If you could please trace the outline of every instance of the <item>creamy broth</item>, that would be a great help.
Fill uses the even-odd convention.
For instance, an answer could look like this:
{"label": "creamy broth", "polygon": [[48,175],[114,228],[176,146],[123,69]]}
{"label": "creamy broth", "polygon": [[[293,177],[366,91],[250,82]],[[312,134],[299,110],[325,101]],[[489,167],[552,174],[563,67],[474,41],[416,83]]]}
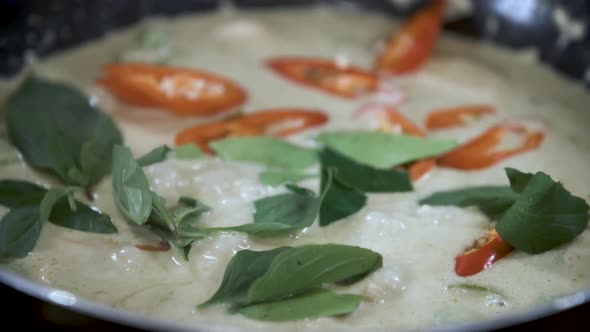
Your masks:
{"label": "creamy broth", "polygon": [[[542,127],[548,132],[540,149],[508,159],[488,169],[471,172],[438,168],[416,183],[411,193],[371,194],[363,210],[326,228],[315,225],[294,236],[261,239],[235,233],[219,233],[194,243],[188,263],[170,252],[145,252],[134,245],[159,243],[157,236],[124,220],[113,201],[110,176],[97,185],[94,206],[111,216],[120,233],[112,235],[89,234],[47,224],[34,251],[25,258],[7,264],[28,278],[119,309],[190,326],[205,323],[221,323],[243,328],[346,329],[390,327],[415,329],[487,319],[527,309],[558,296],[590,286],[590,235],[587,231],[570,243],[537,256],[516,251],[482,273],[464,279],[454,274],[454,258],[490,227],[487,217],[471,208],[418,206],[418,200],[438,191],[487,184],[506,185],[505,166],[531,172],[545,171],[578,196],[590,201],[590,177],[585,175],[590,164],[589,113],[583,106],[590,104],[590,96],[581,88],[532,62],[530,57],[444,35],[435,55],[423,69],[406,77],[392,79],[387,83],[407,94],[407,101],[397,108],[419,125],[431,109],[468,104],[490,104],[496,106],[497,114],[463,128],[435,132],[431,135],[465,142],[499,121],[518,120]],[[370,69],[374,54],[374,44],[388,34],[393,24],[389,18],[375,14],[316,9],[308,11],[223,12],[145,21],[139,25],[42,61],[34,67],[40,75],[77,85],[113,117],[136,156],[142,154],[161,144],[172,144],[176,132],[190,125],[211,119],[178,117],[166,112],[148,111],[124,104],[93,83],[103,64],[111,62],[136,45],[136,35],[148,26],[166,30],[170,65],[199,68],[225,75],[240,83],[250,94],[244,111],[283,107],[319,108],[329,113],[331,119],[325,126],[287,138],[294,143],[311,146],[320,130],[374,128],[375,122],[352,119],[352,115],[360,106],[380,99],[373,94],[353,101],[338,98],[292,84],[262,66],[264,58],[280,55],[334,57]],[[241,249],[264,250],[283,245],[295,246],[310,243],[337,243],[363,246],[384,255],[383,268],[346,290],[364,295],[364,302],[349,316],[280,323],[261,322],[227,314],[224,304],[200,310],[194,307],[208,299],[218,287],[228,261]],[[260,165],[204,158],[190,161],[170,159],[145,169],[153,189],[172,203],[182,195],[197,197],[212,208],[199,223],[204,226],[233,226],[252,222],[253,200],[285,191],[284,187],[270,187],[259,183]],[[21,162],[0,166],[1,178],[27,179],[45,185],[58,183]],[[446,288],[464,281],[498,290],[504,297],[478,295]],[[318,179],[304,180],[301,185],[318,192]]]}

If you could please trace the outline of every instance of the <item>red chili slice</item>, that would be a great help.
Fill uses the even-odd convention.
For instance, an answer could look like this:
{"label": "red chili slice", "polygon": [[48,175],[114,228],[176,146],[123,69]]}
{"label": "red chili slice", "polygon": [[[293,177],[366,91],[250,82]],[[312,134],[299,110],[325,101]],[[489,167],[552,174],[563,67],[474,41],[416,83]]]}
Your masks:
{"label": "red chili slice", "polygon": [[148,107],[159,107],[181,115],[210,115],[226,111],[242,105],[247,100],[247,94],[238,84],[222,76],[199,70],[194,69],[135,63],[127,63],[125,64],[110,64],[103,67],[104,76],[99,78],[97,82],[123,101],[133,105]]}
{"label": "red chili slice", "polygon": [[326,92],[333,95],[351,99],[378,89],[378,81],[375,75],[353,66],[345,65],[347,66],[340,65],[332,60],[317,58],[289,57],[270,58],[265,62],[268,67],[285,78],[294,82],[308,87]]}
{"label": "red chili slice", "polygon": [[474,275],[492,266],[492,264],[509,254],[513,249],[510,245],[503,240],[495,230],[489,232],[484,240],[485,244],[476,248],[472,249],[465,253],[456,257],[455,262],[455,271],[457,275],[464,277]]}
{"label": "red chili slice", "polygon": [[327,122],[328,118],[327,114],[319,110],[303,109],[294,108],[292,109],[270,109],[241,115],[236,117],[215,122],[196,126],[185,129],[178,133],[175,140],[177,145],[181,145],[189,143],[193,143],[197,145],[204,151],[212,154],[213,152],[208,145],[210,141],[220,139],[229,136],[251,136],[270,135],[280,137],[292,135],[313,127],[319,126]]}

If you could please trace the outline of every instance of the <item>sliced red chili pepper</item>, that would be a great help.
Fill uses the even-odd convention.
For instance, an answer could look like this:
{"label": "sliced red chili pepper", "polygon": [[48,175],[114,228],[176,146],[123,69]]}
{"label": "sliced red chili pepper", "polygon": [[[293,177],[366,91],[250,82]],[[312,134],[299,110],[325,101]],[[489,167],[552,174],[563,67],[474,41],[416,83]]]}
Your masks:
{"label": "sliced red chili pepper", "polygon": [[503,240],[495,230],[491,230],[484,238],[477,242],[484,242],[475,246],[477,247],[470,250],[463,254],[456,257],[455,262],[455,271],[457,275],[464,277],[476,274],[491,266],[495,262],[509,254],[513,249],[510,245]]}
{"label": "sliced red chili pepper", "polygon": [[[371,104],[360,108],[357,112],[358,115],[368,112],[381,112],[385,114],[388,127],[392,125],[401,127],[402,133],[419,137],[426,137],[426,132],[419,127],[399,112],[394,108],[387,105]],[[428,159],[419,160],[404,166],[408,171],[411,180],[415,182],[421,178],[429,172],[437,165],[433,158]]]}
{"label": "sliced red chili pepper", "polygon": [[208,144],[210,141],[219,139],[229,136],[249,136],[270,135],[280,137],[288,136],[305,130],[314,127],[319,126],[327,122],[328,118],[327,114],[319,110],[301,109],[292,108],[294,109],[269,109],[241,115],[236,117],[202,125],[199,125],[185,129],[177,134],[175,141],[177,145],[181,145],[189,143],[197,144],[202,150],[208,153],[213,153]]}
{"label": "sliced red chili pepper", "polygon": [[336,96],[348,98],[354,98],[366,93],[375,91],[378,87],[378,80],[374,74],[363,70],[353,66],[345,65],[339,65],[335,61],[331,60],[316,58],[286,57],[270,58],[265,62],[267,66],[285,78],[308,87],[320,90]]}
{"label": "sliced red chili pepper", "polygon": [[438,129],[461,126],[475,118],[479,118],[486,115],[495,114],[495,108],[488,105],[469,105],[467,106],[455,107],[436,110],[428,114],[425,120],[425,127],[431,130]]}
{"label": "sliced red chili pepper", "polygon": [[163,108],[181,115],[207,115],[219,113],[242,105],[247,100],[247,94],[237,83],[218,75],[203,71],[194,69],[135,63],[128,63],[124,64],[111,64],[103,67],[104,76],[99,78],[97,82],[123,101],[133,105],[148,107],[156,107]]}
{"label": "sliced red chili pepper", "polygon": [[383,72],[393,74],[401,74],[410,72],[416,70],[424,64],[433,52],[438,38],[443,14],[446,6],[446,1],[438,0],[434,0],[430,5],[418,11],[402,24],[400,28],[394,31],[383,50],[379,54],[374,65],[374,69],[379,72]]}
{"label": "sliced red chili pepper", "polygon": [[[503,124],[492,127],[481,135],[443,156],[438,159],[438,164],[443,166],[466,170],[482,169],[493,165],[505,159],[521,153],[533,150],[539,147],[544,138],[544,132],[529,129],[524,126],[512,124]],[[514,148],[503,150],[496,150],[501,143],[503,138],[509,133],[513,133],[523,137],[523,141],[520,146]]]}

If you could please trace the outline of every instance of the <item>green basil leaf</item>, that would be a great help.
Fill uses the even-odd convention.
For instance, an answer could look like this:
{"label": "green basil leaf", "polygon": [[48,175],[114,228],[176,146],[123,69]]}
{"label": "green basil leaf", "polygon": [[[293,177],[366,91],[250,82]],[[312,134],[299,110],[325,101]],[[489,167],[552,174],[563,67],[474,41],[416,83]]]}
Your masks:
{"label": "green basil leaf", "polygon": [[216,153],[220,158],[228,160],[249,162],[262,163],[268,166],[287,169],[303,169],[313,165],[316,161],[316,155],[314,151],[301,147],[273,137],[230,137],[224,139],[211,142],[209,145]]}
{"label": "green basil leaf", "polygon": [[286,183],[296,183],[306,179],[315,177],[315,175],[300,172],[291,170],[285,170],[281,171],[263,171],[259,176],[260,183],[271,186],[277,186]]}
{"label": "green basil leaf", "polygon": [[167,210],[165,198],[153,191],[151,191],[152,211],[150,215],[149,220],[152,224],[171,231],[175,228],[174,221],[174,217],[170,211]]}
{"label": "green basil leaf", "polygon": [[40,218],[43,222],[48,221],[52,211],[57,202],[63,198],[66,198],[74,192],[76,188],[72,187],[66,188],[52,188],[47,191],[44,196],[39,205]]}
{"label": "green basil leaf", "polygon": [[113,149],[112,184],[115,201],[122,213],[130,220],[139,225],[146,223],[150,215],[152,208],[152,194],[148,180],[142,169],[134,158],[129,148],[121,146],[115,146]]}
{"label": "green basil leaf", "polygon": [[178,146],[173,149],[174,155],[176,159],[195,159],[199,158],[203,156],[203,152],[199,149],[197,145],[190,143],[189,144],[185,144],[180,146]]}
{"label": "green basil leaf", "polygon": [[389,168],[416,160],[439,155],[456,147],[457,145],[454,141],[435,139],[430,139],[404,135],[396,135],[378,131],[342,131],[319,134],[317,140],[332,149],[362,164],[369,165],[378,168]]}
{"label": "green basil leaf", "polygon": [[137,158],[137,163],[142,167],[148,166],[166,160],[169,152],[173,150],[166,145],[162,145],[155,148],[141,157]]}
{"label": "green basil leaf", "polygon": [[521,193],[528,186],[529,181],[533,178],[534,174],[521,172],[513,168],[505,168],[505,171],[509,180],[511,189],[517,193]]}
{"label": "green basil leaf", "polygon": [[422,205],[443,206],[449,205],[463,207],[475,206],[490,218],[496,220],[502,216],[506,210],[512,206],[518,197],[518,195],[513,189],[508,186],[480,186],[469,188],[445,191],[435,193],[430,196],[423,199],[418,203]]}
{"label": "green basil leaf", "polygon": [[373,167],[359,163],[329,148],[320,151],[320,162],[323,168],[330,168],[335,170],[334,177],[339,181],[364,192],[382,193],[383,192],[405,192],[414,190],[412,184],[407,172],[390,169],[377,169]]}
{"label": "green basil leaf", "polygon": [[[49,221],[56,225],[80,231],[109,234],[118,232],[116,228],[111,222],[110,217],[92,209],[81,202],[75,201],[76,210],[72,210],[66,197],[61,197],[52,207],[49,217]],[[11,209],[28,206],[39,206],[46,195],[48,191],[44,188],[25,181],[13,180],[0,180],[0,205],[3,205]],[[60,191],[64,189],[59,188]]]}
{"label": "green basil leaf", "polygon": [[0,205],[4,206],[10,209],[20,207],[34,205],[39,205],[46,192],[45,188],[39,186],[26,181],[5,179],[0,181]]}
{"label": "green basil leaf", "polygon": [[342,183],[332,175],[335,171],[328,169],[323,169],[321,179],[321,191],[325,192],[325,196],[320,207],[319,216],[319,222],[320,226],[326,226],[334,222],[354,214],[363,208],[366,204],[367,196],[357,189]]}
{"label": "green basil leaf", "polygon": [[267,271],[251,285],[248,291],[248,301],[252,303],[279,300],[308,291],[326,284],[349,280],[361,275],[366,275],[376,270],[382,266],[382,256],[376,252],[360,247],[332,244],[306,245],[287,250],[276,256]]}
{"label": "green basil leaf", "polygon": [[33,250],[41,233],[43,223],[39,216],[39,208],[36,206],[13,207],[8,213],[3,216],[0,222],[0,256],[15,258],[20,258],[24,257]]}
{"label": "green basil leaf", "polygon": [[182,196],[179,200],[179,206],[173,210],[172,215],[174,222],[177,226],[177,229],[180,236],[192,235],[199,232],[197,229],[193,228],[193,225],[202,214],[211,210],[209,207],[198,200],[193,198]]}
{"label": "green basil leaf", "polygon": [[101,213],[78,201],[75,202],[76,209],[72,210],[66,198],[63,198],[55,204],[51,212],[49,219],[51,223],[59,226],[79,231],[103,234],[110,234],[117,233],[117,229],[113,224],[109,216]]}
{"label": "green basil leaf", "polygon": [[88,188],[96,183],[108,172],[111,162],[111,153],[113,145],[122,143],[122,137],[112,120],[104,113],[91,106],[85,96],[77,90],[67,85],[49,81],[36,77],[29,77],[20,89],[6,101],[6,118],[9,137],[14,145],[19,149],[25,159],[32,167],[51,172],[67,183]]}
{"label": "green basil leaf", "polygon": [[207,229],[208,232],[215,231],[232,231],[243,232],[259,236],[270,236],[301,229],[311,226],[317,217],[321,202],[321,198],[318,198],[313,192],[306,189],[292,185],[287,187],[291,192],[263,198],[255,201],[254,223],[231,227]]}
{"label": "green basil leaf", "polygon": [[[550,176],[542,172],[538,172],[533,175],[520,172],[514,169],[506,169],[515,191],[521,190],[520,195],[513,205],[507,210],[496,226],[496,230],[504,240],[517,249],[530,254],[536,254],[544,252],[571,241],[586,229],[590,218],[588,205],[584,199],[574,196],[559,183],[552,180]],[[529,182],[520,182],[527,177]]]}
{"label": "green basil leaf", "polygon": [[239,313],[251,319],[267,321],[285,321],[309,319],[328,316],[332,316],[348,314],[354,311],[358,306],[362,300],[362,296],[350,294],[338,294],[325,289],[317,289],[306,293],[283,300],[271,302],[250,305],[239,309]]}
{"label": "green basil leaf", "polygon": [[292,247],[280,247],[271,250],[261,251],[241,250],[231,259],[226,268],[220,287],[209,300],[199,305],[198,308],[203,308],[214,303],[229,302],[236,304],[248,304],[248,290],[253,282],[265,273],[275,257],[286,250]]}

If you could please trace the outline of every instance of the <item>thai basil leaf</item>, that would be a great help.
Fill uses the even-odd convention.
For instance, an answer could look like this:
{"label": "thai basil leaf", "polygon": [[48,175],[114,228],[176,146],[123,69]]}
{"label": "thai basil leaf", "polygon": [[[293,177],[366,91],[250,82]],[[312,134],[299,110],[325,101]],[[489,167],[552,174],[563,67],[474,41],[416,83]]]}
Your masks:
{"label": "thai basil leaf", "polygon": [[137,158],[137,163],[142,167],[148,166],[166,160],[169,152],[173,150],[166,145],[162,145],[155,148],[141,157]]}
{"label": "thai basil leaf", "polygon": [[214,303],[229,302],[242,305],[248,303],[248,290],[254,281],[265,273],[275,257],[286,250],[292,247],[280,247],[271,250],[261,251],[241,250],[231,259],[226,268],[221,284],[219,288],[210,299],[198,306],[199,308],[203,308]]}
{"label": "thai basil leaf", "polygon": [[248,299],[250,303],[279,300],[308,291],[326,284],[335,283],[352,279],[358,276],[369,274],[382,266],[382,259],[381,255],[368,249],[352,246],[332,244],[306,245],[287,250],[276,256],[267,271],[251,285],[248,291]]}
{"label": "thai basil leaf", "polygon": [[287,170],[281,171],[263,171],[259,176],[260,183],[271,186],[277,186],[286,183],[297,183],[303,180],[310,178],[315,177],[315,175],[305,173],[297,171]]}
{"label": "thai basil leaf", "polygon": [[416,160],[439,155],[456,147],[458,145],[453,141],[436,139],[432,139],[403,135],[396,135],[378,131],[340,131],[336,132],[323,133],[317,137],[317,140],[326,146],[362,164],[369,165],[378,168],[389,168]]}
{"label": "thai basil leaf", "polygon": [[[118,232],[116,228],[111,222],[110,217],[92,209],[83,203],[78,201],[73,201],[76,208],[73,211],[67,197],[62,197],[52,205],[49,217],[49,221],[54,224],[60,226],[80,231],[109,234]],[[40,206],[48,191],[44,188],[25,181],[13,180],[0,180],[0,205],[3,205],[11,209],[29,206]],[[58,191],[67,190],[59,188]],[[50,205],[48,201],[45,205]]]}
{"label": "thai basil leaf", "polygon": [[27,162],[33,167],[53,173],[69,184],[88,188],[95,184],[110,170],[112,146],[122,142],[122,135],[107,115],[91,106],[85,96],[77,90],[67,85],[49,81],[36,77],[29,77],[18,91],[9,98],[6,104],[6,117],[8,132],[11,141],[20,151]]}
{"label": "thai basil leaf", "polygon": [[3,216],[0,222],[0,256],[4,257],[19,258],[25,257],[34,248],[41,233],[43,222],[39,216],[39,208],[36,206],[13,207],[8,213]]}
{"label": "thai basil leaf", "polygon": [[251,319],[266,321],[285,321],[309,319],[328,316],[344,315],[353,312],[358,306],[362,300],[362,296],[350,294],[338,294],[326,289],[316,289],[309,292],[283,300],[250,305],[239,309],[239,313]]}
{"label": "thai basil leaf", "polygon": [[312,191],[292,185],[286,186],[291,192],[263,198],[255,201],[254,223],[231,227],[207,229],[207,231],[234,231],[243,232],[260,236],[269,236],[301,229],[311,226],[317,217],[321,203],[321,197],[317,197]]}
{"label": "thai basil leaf", "polygon": [[83,203],[76,201],[76,209],[72,210],[66,198],[63,198],[55,204],[51,212],[49,219],[51,223],[59,226],[80,231],[93,233],[108,234],[117,233],[117,229],[113,224],[109,216],[91,208]]}
{"label": "thai basil leaf", "polygon": [[335,171],[326,168],[322,172],[320,189],[325,192],[325,196],[321,205],[319,213],[319,222],[320,226],[326,226],[334,222],[342,219],[356,213],[364,207],[366,203],[367,197],[364,193],[355,188],[342,183],[332,175]]}
{"label": "thai basil leaf", "polygon": [[10,209],[17,207],[20,207],[34,205],[39,205],[47,190],[39,186],[29,182],[17,180],[4,179],[6,180],[0,180],[0,205],[4,206]]}
{"label": "thai basil leaf", "polygon": [[199,231],[194,228],[193,229],[193,225],[202,214],[211,210],[209,207],[198,200],[193,198],[182,196],[179,200],[179,206],[173,210],[172,215],[174,222],[177,226],[178,233],[182,236],[191,235]]}
{"label": "thai basil leaf", "polygon": [[273,137],[230,137],[224,139],[211,142],[209,145],[216,153],[220,158],[228,160],[249,162],[262,163],[268,166],[287,169],[303,169],[313,165],[316,161],[316,155],[314,151],[287,142]]}
{"label": "thai basil leaf", "polygon": [[193,198],[181,197],[180,201],[181,205],[171,212],[166,208],[166,201],[163,197],[152,191],[152,212],[149,219],[149,224],[154,232],[158,234],[165,240],[188,261],[188,255],[194,241],[205,236],[206,234],[196,229],[192,228],[192,224],[198,216],[208,210],[208,207]]}
{"label": "thai basil leaf", "polygon": [[176,147],[172,150],[176,159],[195,159],[199,158],[203,156],[203,152],[199,149],[197,145],[190,143],[179,146]]}
{"label": "thai basil leaf", "polygon": [[48,221],[52,211],[54,207],[62,198],[66,198],[71,195],[76,189],[75,187],[61,188],[52,188],[47,191],[39,204],[40,218],[43,221]]}
{"label": "thai basil leaf", "polygon": [[334,169],[334,177],[340,182],[364,192],[382,193],[383,192],[405,192],[414,190],[412,184],[407,172],[391,169],[378,169],[371,166],[365,165],[347,157],[344,155],[329,148],[320,151],[320,162],[323,168],[329,168]]}
{"label": "thai basil leaf", "polygon": [[508,209],[512,206],[518,197],[518,193],[508,186],[480,186],[476,187],[438,192],[421,200],[419,204],[423,205],[442,206],[450,205],[454,206],[463,207],[475,206],[490,218],[496,220],[500,218],[504,213]]}
{"label": "thai basil leaf", "polygon": [[116,145],[113,149],[112,185],[115,201],[122,213],[130,220],[139,225],[146,223],[151,213],[152,207],[152,193],[150,189],[149,181],[141,168],[134,158],[129,148]]}
{"label": "thai basil leaf", "polygon": [[584,199],[574,196],[559,183],[552,180],[550,176],[542,172],[538,172],[534,174],[523,173],[507,167],[506,172],[515,191],[520,191],[520,195],[513,205],[507,210],[496,226],[496,230],[504,240],[517,249],[532,254],[538,254],[552,249],[560,245],[571,241],[586,229],[590,218],[588,205]]}

